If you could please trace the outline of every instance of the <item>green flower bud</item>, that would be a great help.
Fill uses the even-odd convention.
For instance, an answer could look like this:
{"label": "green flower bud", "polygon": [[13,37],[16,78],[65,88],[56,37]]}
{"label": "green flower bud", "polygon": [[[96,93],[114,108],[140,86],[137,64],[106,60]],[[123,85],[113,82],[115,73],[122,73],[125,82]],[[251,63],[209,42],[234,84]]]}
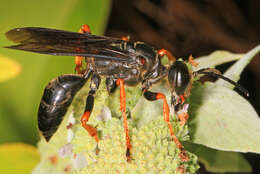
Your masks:
{"label": "green flower bud", "polygon": [[[121,116],[118,90],[109,97],[105,89],[105,85],[101,83],[100,89],[97,93],[95,99],[95,106],[88,123],[97,128],[99,135],[99,143],[96,142],[81,125],[79,120],[84,106],[84,99],[87,93],[87,89],[83,89],[76,97],[66,116],[58,130],[47,144],[43,139],[39,143],[39,150],[42,155],[41,161],[32,173],[37,174],[46,173],[50,174],[55,173],[96,174],[115,174],[119,173],[126,174],[144,173],[155,174],[161,173],[166,174],[184,173],[188,174],[196,173],[199,167],[197,163],[197,157],[189,152],[186,152],[189,159],[186,163],[180,159],[180,151],[176,146],[170,135],[169,128],[161,115],[151,120],[137,126],[137,121],[134,119],[128,119],[128,125],[131,142],[131,161],[127,163],[126,156],[126,146],[124,126],[120,116]],[[141,95],[141,92],[136,92],[136,88],[127,88],[127,105],[129,113],[137,103]],[[175,120],[171,120],[175,133],[179,140],[183,141],[188,139],[188,125],[182,126]]]}

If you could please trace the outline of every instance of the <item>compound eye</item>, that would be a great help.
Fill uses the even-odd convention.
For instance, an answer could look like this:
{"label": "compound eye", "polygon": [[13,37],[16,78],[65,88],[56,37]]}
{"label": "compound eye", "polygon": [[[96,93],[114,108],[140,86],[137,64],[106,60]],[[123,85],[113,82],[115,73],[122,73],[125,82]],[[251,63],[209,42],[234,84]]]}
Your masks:
{"label": "compound eye", "polygon": [[175,91],[177,95],[181,95],[184,94],[185,91],[190,82],[191,76],[190,78],[190,74],[188,68],[186,64],[180,61],[176,61],[170,68],[168,74],[168,79],[170,86],[171,87],[173,91]]}
{"label": "compound eye", "polygon": [[144,57],[141,57],[140,59],[140,63],[143,65],[147,64],[146,63],[146,61]]}

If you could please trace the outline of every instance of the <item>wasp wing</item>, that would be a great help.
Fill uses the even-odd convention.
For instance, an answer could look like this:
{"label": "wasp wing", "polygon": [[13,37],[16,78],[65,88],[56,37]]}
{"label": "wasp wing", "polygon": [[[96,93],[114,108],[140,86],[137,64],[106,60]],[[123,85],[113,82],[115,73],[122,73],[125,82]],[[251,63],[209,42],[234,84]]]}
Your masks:
{"label": "wasp wing", "polygon": [[57,55],[74,56],[78,56],[93,57],[101,59],[105,59],[119,61],[124,61],[131,62],[133,59],[133,57],[136,57],[135,53],[124,50],[119,47],[124,41],[120,39],[109,37],[102,36],[98,36],[86,33],[82,34],[83,33],[72,32],[60,30],[44,28],[34,27],[26,27],[24,28],[18,28],[10,30],[6,33],[6,37],[10,40],[19,44],[17,45],[4,47],[7,48],[15,49],[45,54]]}

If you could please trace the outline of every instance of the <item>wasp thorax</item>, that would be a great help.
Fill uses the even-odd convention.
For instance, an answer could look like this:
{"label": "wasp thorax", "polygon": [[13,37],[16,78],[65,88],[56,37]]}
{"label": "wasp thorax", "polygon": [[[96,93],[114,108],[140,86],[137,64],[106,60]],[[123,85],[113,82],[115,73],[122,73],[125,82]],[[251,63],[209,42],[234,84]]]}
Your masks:
{"label": "wasp thorax", "polygon": [[189,84],[191,78],[190,75],[189,70],[187,66],[184,62],[180,61],[176,61],[175,63],[170,66],[168,74],[168,78],[169,84],[172,89],[172,92],[174,92],[178,95],[183,95],[186,89]]}

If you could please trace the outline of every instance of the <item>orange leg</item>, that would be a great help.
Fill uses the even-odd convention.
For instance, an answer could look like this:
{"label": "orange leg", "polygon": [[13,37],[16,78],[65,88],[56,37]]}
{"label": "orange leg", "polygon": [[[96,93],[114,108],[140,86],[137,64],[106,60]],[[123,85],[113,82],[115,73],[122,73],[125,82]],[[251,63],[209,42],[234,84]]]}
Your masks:
{"label": "orange leg", "polygon": [[185,101],[185,99],[183,95],[180,95],[181,103],[182,105]]}
{"label": "orange leg", "polygon": [[[189,117],[188,113],[186,112],[188,111],[183,111],[177,114],[177,115],[180,120],[180,125],[183,125],[181,126],[185,125]],[[181,103],[182,104],[184,104],[185,100],[184,96],[182,95],[180,95]]]}
{"label": "orange leg", "polygon": [[182,112],[178,114],[177,115],[180,120],[180,124],[181,126],[185,125],[189,117],[188,113],[183,111],[184,112]]}
{"label": "orange leg", "polygon": [[79,31],[81,33],[89,33],[90,35],[91,31],[90,28],[87,24],[83,24],[85,25],[82,25]]}
{"label": "orange leg", "polygon": [[[75,65],[76,63],[75,71],[78,73],[76,74],[81,74],[82,72],[82,61],[84,57],[82,56],[75,56]],[[90,28],[88,25],[84,24],[85,25],[82,25],[79,31],[79,33],[83,33],[81,34],[87,33],[91,33]]]}
{"label": "orange leg", "polygon": [[81,74],[82,70],[81,72],[82,64],[82,62],[83,56],[75,56],[75,65],[76,63],[75,72],[76,70],[77,74]]}
{"label": "orange leg", "polygon": [[165,95],[161,93],[157,93],[156,98],[157,99],[163,99],[163,111],[164,119],[168,125],[168,127],[170,131],[170,133],[174,141],[179,149],[182,149],[183,147],[179,141],[174,133],[174,131],[169,119],[169,107],[167,103],[167,101]]}
{"label": "orange leg", "polygon": [[170,120],[169,112],[170,112],[169,108],[165,95],[161,93],[154,93],[147,90],[144,90],[144,96],[146,99],[151,101],[161,99],[163,100],[163,110],[164,120],[167,124],[170,131],[170,134],[173,140],[177,146],[181,151],[180,157],[182,161],[187,161],[188,159],[188,158],[184,149],[182,145],[178,139],[175,134],[172,126]]}
{"label": "orange leg", "polygon": [[185,167],[184,165],[180,165],[177,169],[177,171],[178,171],[182,174],[186,174]]}
{"label": "orange leg", "polygon": [[82,115],[81,119],[82,127],[83,127],[88,131],[89,135],[95,139],[98,144],[99,141],[98,134],[96,128],[95,128],[92,126],[88,124],[87,123],[90,117],[91,112],[87,111]]}
{"label": "orange leg", "polygon": [[95,139],[98,144],[99,141],[97,129],[92,126],[88,124],[87,123],[89,119],[94,106],[94,97],[95,93],[97,90],[99,86],[100,82],[101,81],[99,76],[97,74],[93,74],[90,85],[90,89],[89,93],[87,97],[85,108],[84,114],[82,115],[81,120],[82,127],[83,127],[88,131],[89,135]]}
{"label": "orange leg", "polygon": [[166,55],[167,56],[169,61],[171,62],[175,62],[176,60],[176,59],[171,53],[171,52],[165,49],[161,49],[156,52],[162,57]]}
{"label": "orange leg", "polygon": [[129,36],[125,36],[121,38],[121,39],[125,41],[129,41],[130,40]]}
{"label": "orange leg", "polygon": [[123,118],[123,122],[125,131],[126,145],[127,148],[126,153],[127,161],[130,162],[131,160],[131,156],[130,152],[131,146],[129,133],[127,121],[126,110],[126,98],[124,86],[124,80],[122,79],[117,79],[116,83],[118,87],[119,85],[120,87],[120,107],[122,114]]}
{"label": "orange leg", "polygon": [[197,67],[198,65],[198,63],[194,60],[192,55],[190,55],[189,58],[189,62],[192,66]]}
{"label": "orange leg", "polygon": [[179,107],[175,108],[175,113],[178,117],[180,121],[180,124],[181,126],[185,125],[189,117],[189,115],[188,115],[186,106],[187,106],[189,105],[185,104],[184,105],[185,99],[184,95],[179,95],[178,100],[178,105],[181,105],[181,107]]}

